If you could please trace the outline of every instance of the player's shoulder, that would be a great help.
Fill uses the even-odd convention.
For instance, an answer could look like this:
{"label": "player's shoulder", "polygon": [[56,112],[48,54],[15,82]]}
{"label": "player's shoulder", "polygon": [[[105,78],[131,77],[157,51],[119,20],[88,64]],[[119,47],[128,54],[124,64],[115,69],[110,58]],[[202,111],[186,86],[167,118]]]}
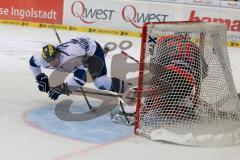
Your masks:
{"label": "player's shoulder", "polygon": [[36,64],[37,65],[43,67],[47,66],[47,63],[43,58],[41,54],[42,53],[36,52],[38,53],[34,53],[32,57],[33,57],[34,61]]}
{"label": "player's shoulder", "polygon": [[39,61],[43,60],[41,53],[37,52],[33,54],[33,58],[36,60],[40,60]]}

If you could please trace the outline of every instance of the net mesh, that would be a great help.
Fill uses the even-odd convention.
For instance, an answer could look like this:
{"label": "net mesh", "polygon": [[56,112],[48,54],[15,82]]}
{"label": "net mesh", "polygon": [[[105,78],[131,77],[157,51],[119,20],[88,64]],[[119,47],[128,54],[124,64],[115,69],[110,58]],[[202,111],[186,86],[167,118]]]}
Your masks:
{"label": "net mesh", "polygon": [[167,141],[189,145],[226,145],[239,143],[240,113],[240,108],[239,101],[232,77],[231,69],[226,44],[226,27],[221,24],[198,22],[183,22],[175,23],[147,24],[144,32],[141,57],[142,72],[140,72],[140,80],[138,85],[140,92],[137,107],[137,116],[136,131],[153,139]]}

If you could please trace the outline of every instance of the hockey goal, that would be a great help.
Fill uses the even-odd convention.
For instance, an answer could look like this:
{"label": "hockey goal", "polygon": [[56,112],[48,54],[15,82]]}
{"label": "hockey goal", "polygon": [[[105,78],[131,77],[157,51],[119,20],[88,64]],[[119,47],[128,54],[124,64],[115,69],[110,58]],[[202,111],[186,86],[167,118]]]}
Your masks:
{"label": "hockey goal", "polygon": [[174,22],[160,23],[145,23],[142,32],[142,40],[138,87],[137,108],[135,128],[135,132],[145,136],[154,140],[159,140],[186,145],[202,146],[221,145],[231,145],[240,143],[240,108],[239,99],[233,81],[228,53],[226,45],[227,39],[227,30],[226,26],[222,24],[202,22]]}

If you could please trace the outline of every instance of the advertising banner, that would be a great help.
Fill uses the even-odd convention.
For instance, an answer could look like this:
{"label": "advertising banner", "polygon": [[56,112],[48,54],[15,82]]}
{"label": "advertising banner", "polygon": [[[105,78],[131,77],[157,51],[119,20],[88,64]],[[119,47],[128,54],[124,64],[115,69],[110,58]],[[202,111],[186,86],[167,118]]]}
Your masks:
{"label": "advertising banner", "polygon": [[175,8],[170,5],[165,4],[163,8],[157,1],[155,6],[153,3],[149,4],[145,2],[127,1],[123,1],[101,0],[65,0],[64,7],[64,24],[79,26],[103,27],[110,29],[116,29],[132,31],[141,31],[144,22],[153,22],[157,21],[161,22],[174,20]]}
{"label": "advertising banner", "polygon": [[63,13],[63,0],[52,1],[46,0],[27,0],[29,1],[23,0],[8,0],[4,1],[1,1],[0,6],[0,19],[9,19],[14,20],[27,21],[45,23],[51,23],[60,24],[62,23]]}
{"label": "advertising banner", "polygon": [[213,4],[217,5],[221,1],[211,0],[188,0],[189,2],[191,1],[195,3],[202,3],[202,6],[190,5],[175,4],[171,4],[156,2],[133,1],[105,0],[65,0],[64,9],[64,24],[76,26],[80,26],[100,28],[116,30],[134,31],[141,32],[141,29],[144,22],[154,22],[177,21],[199,21],[223,23],[227,25],[229,31],[228,36],[229,40],[234,41],[240,41],[240,23],[239,10],[235,9],[225,8],[216,7],[204,6],[204,4]]}
{"label": "advertising banner", "polygon": [[228,40],[233,41],[240,41],[240,22],[239,11],[235,9],[219,8],[215,8],[197,7],[193,8],[187,7],[184,9],[183,16],[183,20],[196,21],[213,22],[226,24],[226,25],[228,29]]}
{"label": "advertising banner", "polygon": [[[20,21],[19,25],[43,27],[52,27],[45,24],[40,23],[57,24],[63,28],[60,29],[75,30],[86,32],[105,33],[119,35],[128,35],[137,37],[141,37],[140,33],[145,22],[156,22],[179,21],[198,21],[222,23],[226,24],[228,31],[228,41],[235,42],[240,46],[240,24],[239,9],[218,7],[213,7],[211,6],[226,5],[236,6],[240,3],[232,2],[226,2],[215,0],[184,0],[190,3],[199,4],[201,5],[193,5],[166,3],[147,1],[134,1],[112,0],[59,0],[55,1],[41,0],[30,0],[26,1],[18,0],[13,0],[9,1],[1,1],[0,6],[0,20],[10,20]],[[29,23],[35,22],[36,24],[27,24],[26,21]],[[176,0],[176,2],[181,2],[181,0]]]}

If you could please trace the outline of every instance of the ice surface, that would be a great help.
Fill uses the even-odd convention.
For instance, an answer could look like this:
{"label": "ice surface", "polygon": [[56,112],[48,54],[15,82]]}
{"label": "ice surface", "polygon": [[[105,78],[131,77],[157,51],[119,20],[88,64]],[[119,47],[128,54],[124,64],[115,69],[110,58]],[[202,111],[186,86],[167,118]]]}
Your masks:
{"label": "ice surface", "polygon": [[[139,160],[148,159],[155,160],[159,159],[166,160],[203,160],[224,160],[229,159],[234,160],[238,160],[240,156],[240,146],[212,148],[188,147],[161,142],[154,142],[148,139],[132,134],[131,128],[120,127],[116,131],[116,125],[111,124],[106,113],[101,117],[103,121],[98,121],[94,123],[90,123],[89,127],[96,125],[98,127],[104,124],[105,126],[99,128],[106,133],[106,129],[112,128],[111,136],[113,136],[115,131],[117,139],[109,139],[109,135],[105,138],[109,140],[100,139],[100,129],[95,132],[99,141],[86,141],[89,135],[85,134],[86,139],[80,139],[78,134],[71,129],[75,127],[81,131],[78,127],[79,123],[75,126],[66,122],[62,122],[53,118],[54,114],[51,112],[57,102],[49,100],[46,94],[38,92],[34,79],[29,69],[28,62],[31,55],[41,49],[42,45],[49,43],[57,44],[58,43],[53,31],[50,29],[43,29],[22,27],[16,26],[0,25],[0,95],[0,127],[0,159],[5,160],[81,160],[112,160],[135,159]],[[140,44],[141,40],[138,38],[124,37],[65,31],[58,31],[63,41],[68,40],[81,34],[85,34],[93,38],[98,41],[103,45],[109,42],[113,42],[118,44],[124,40],[128,40],[132,42],[132,47],[127,51],[139,59]],[[240,90],[240,67],[239,60],[240,58],[239,49],[233,48],[229,48],[230,58],[235,83],[238,91]],[[119,47],[106,57],[107,65],[110,69],[112,57],[120,52]],[[77,103],[83,102],[83,98],[79,96],[68,97],[63,96],[58,100],[71,99]],[[54,126],[54,120],[58,123]],[[71,132],[71,136],[65,136]]]}

